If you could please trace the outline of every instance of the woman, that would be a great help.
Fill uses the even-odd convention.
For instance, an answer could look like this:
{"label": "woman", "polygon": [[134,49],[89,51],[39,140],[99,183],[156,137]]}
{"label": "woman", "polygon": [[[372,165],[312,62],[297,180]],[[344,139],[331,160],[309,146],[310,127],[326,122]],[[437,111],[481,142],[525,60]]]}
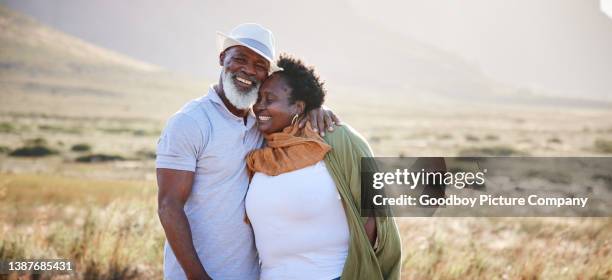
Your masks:
{"label": "woman", "polygon": [[301,61],[284,56],[277,63],[284,70],[273,73],[261,86],[257,103],[253,107],[259,130],[264,134],[267,146],[252,152],[247,157],[247,165],[253,175],[245,202],[248,217],[254,229],[256,244],[262,265],[261,279],[368,279],[399,279],[401,257],[399,236],[394,220],[386,217],[360,218],[360,158],[373,156],[365,140],[351,128],[345,125],[336,127],[335,131],[322,138],[309,127],[298,128],[298,121],[312,109],[320,107],[324,100],[323,84],[315,74],[312,68],[307,68]]}

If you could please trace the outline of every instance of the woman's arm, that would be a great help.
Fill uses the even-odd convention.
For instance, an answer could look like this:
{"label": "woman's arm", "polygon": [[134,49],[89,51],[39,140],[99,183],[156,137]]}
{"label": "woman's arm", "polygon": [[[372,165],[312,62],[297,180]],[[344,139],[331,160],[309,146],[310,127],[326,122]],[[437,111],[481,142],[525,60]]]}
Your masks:
{"label": "woman's arm", "polygon": [[[365,139],[357,132],[348,125],[338,126],[338,130],[324,138],[332,147],[332,152],[337,160],[341,161],[340,165],[345,176],[343,177],[351,188],[350,192],[354,198],[351,201],[357,205],[355,205],[357,209],[361,209],[361,188],[360,177],[361,169],[364,168],[361,164],[361,158],[366,157],[373,157],[373,152]],[[374,246],[377,238],[377,224],[376,217],[369,217],[363,221],[364,229],[371,246]],[[367,167],[367,169],[374,167]]]}
{"label": "woman's arm", "polygon": [[367,222],[364,224],[365,230],[371,245],[374,246],[376,242],[377,236],[376,218],[374,217],[368,217]]}

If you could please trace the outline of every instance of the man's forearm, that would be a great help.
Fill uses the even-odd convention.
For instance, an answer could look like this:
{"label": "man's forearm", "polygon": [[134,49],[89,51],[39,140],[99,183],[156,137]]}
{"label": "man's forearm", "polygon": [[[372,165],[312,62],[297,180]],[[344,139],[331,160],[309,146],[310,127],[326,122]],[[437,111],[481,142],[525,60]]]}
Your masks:
{"label": "man's forearm", "polygon": [[179,263],[182,267],[189,279],[211,279],[206,272],[198,257],[197,253],[193,244],[192,234],[190,228],[188,220],[182,207],[160,207],[158,212],[161,223],[164,229],[167,240],[174,253]]}

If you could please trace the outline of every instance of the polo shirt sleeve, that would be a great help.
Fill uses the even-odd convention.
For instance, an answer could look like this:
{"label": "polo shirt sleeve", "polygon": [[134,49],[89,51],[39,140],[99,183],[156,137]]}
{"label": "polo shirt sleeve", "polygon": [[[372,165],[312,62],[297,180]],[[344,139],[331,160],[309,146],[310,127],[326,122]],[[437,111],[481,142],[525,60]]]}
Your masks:
{"label": "polo shirt sleeve", "polygon": [[169,120],[158,141],[156,157],[156,168],[163,168],[195,172],[198,158],[201,151],[204,147],[202,130],[199,126],[195,119],[185,114],[178,113]]}

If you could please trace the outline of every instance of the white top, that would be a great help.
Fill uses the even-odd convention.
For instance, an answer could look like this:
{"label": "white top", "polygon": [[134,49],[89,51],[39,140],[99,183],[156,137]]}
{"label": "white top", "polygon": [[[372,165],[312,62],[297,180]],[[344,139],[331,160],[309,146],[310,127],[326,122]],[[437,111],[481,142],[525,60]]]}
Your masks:
{"label": "white top", "polygon": [[[255,115],[249,114],[246,126],[242,117],[235,116],[227,109],[218,95],[211,86],[207,95],[189,102],[169,120],[159,140],[157,151],[156,167],[195,172],[195,176],[191,193],[184,207],[189,222],[195,248],[199,258],[208,274],[214,279],[257,280],[260,273],[260,268],[251,227],[244,222],[244,200],[249,182],[245,157],[251,150],[261,147],[263,139],[255,124]],[[175,280],[187,279],[185,274],[167,242],[164,254],[164,278]]]}
{"label": "white top", "polygon": [[246,210],[254,231],[256,245],[262,265],[261,270],[261,279],[333,279],[341,275],[348,254],[349,240],[349,231],[345,213],[338,191],[323,161],[314,165],[275,176],[269,176],[262,173],[255,173],[248,190],[245,202]]}

